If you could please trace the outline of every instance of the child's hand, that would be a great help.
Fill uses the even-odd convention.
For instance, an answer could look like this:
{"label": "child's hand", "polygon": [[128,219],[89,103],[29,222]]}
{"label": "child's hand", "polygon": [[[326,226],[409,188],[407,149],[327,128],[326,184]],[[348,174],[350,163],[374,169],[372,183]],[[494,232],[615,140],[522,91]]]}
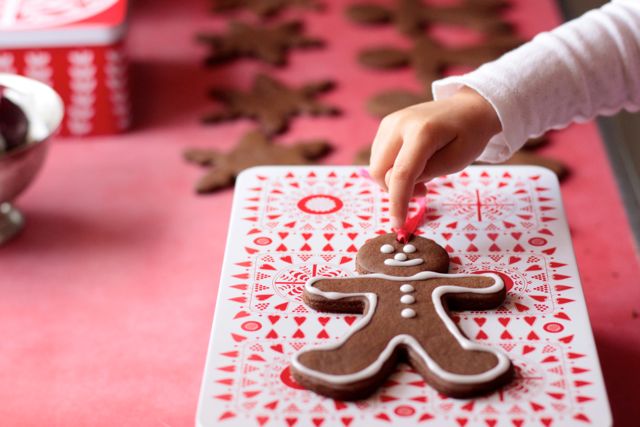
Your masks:
{"label": "child's hand", "polygon": [[481,154],[491,137],[501,131],[501,124],[493,107],[481,96],[471,89],[465,87],[448,99],[418,104],[395,112],[383,118],[373,143],[370,164],[370,174],[390,195],[390,211],[392,227],[398,228],[403,226],[407,213],[408,203],[413,195],[424,194],[425,188],[424,184],[435,177],[459,171],[471,163]]}

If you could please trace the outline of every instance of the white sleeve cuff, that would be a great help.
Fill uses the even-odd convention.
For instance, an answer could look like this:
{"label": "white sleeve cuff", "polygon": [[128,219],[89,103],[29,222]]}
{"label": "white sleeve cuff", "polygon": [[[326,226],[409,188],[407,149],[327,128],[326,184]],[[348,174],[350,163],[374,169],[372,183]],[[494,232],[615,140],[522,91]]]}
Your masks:
{"label": "white sleeve cuff", "polygon": [[492,137],[486,147],[477,160],[492,163],[499,163],[506,160],[525,143],[528,138],[524,129],[520,124],[523,120],[517,116],[517,109],[509,105],[511,101],[507,94],[507,90],[502,83],[489,77],[481,68],[474,72],[461,76],[454,76],[435,81],[432,86],[434,100],[450,98],[464,86],[469,87],[481,95],[494,108],[501,123],[503,131]]}

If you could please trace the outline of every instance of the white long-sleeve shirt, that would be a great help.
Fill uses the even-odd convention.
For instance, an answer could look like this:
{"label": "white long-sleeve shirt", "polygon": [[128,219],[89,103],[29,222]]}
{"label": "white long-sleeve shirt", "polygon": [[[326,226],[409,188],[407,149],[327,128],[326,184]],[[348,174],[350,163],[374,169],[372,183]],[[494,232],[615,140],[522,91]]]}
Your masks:
{"label": "white long-sleeve shirt", "polygon": [[580,122],[589,120],[598,115],[611,115],[623,109],[630,111],[640,111],[640,0],[614,0],[601,8],[592,11],[551,31],[539,34],[531,41],[468,74],[446,78],[433,83],[434,99],[442,99],[452,95],[464,85],[472,88],[485,98],[495,109],[502,125],[502,132],[493,137],[479,159],[488,162],[499,162],[505,160],[529,138],[541,135],[550,129],[562,128],[574,121]]}

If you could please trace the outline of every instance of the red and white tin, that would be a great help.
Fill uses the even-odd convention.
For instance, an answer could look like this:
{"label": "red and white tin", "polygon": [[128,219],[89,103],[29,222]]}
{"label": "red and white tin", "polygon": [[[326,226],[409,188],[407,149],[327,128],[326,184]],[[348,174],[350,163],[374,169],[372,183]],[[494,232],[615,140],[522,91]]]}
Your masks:
{"label": "red and white tin", "polygon": [[16,73],[39,80],[55,88],[64,100],[67,115],[61,127],[61,135],[83,136],[116,133],[129,128],[131,117],[128,87],[127,62],[124,50],[124,41],[127,6],[127,0],[0,0],[0,72]]}

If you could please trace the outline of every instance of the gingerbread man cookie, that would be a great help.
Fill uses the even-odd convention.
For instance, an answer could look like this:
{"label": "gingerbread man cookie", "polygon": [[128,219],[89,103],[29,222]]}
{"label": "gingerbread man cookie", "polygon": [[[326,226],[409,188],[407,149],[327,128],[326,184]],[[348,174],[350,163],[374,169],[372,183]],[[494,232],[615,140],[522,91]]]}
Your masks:
{"label": "gingerbread man cookie", "polygon": [[350,19],[358,23],[366,25],[378,25],[393,23],[401,33],[412,36],[424,33],[426,27],[432,24],[456,25],[476,30],[486,34],[504,33],[513,31],[511,25],[503,20],[499,13],[509,5],[503,0],[464,0],[452,5],[432,5],[422,0],[397,0],[390,8],[369,2],[354,4],[347,9],[347,14]]}
{"label": "gingerbread man cookie", "polygon": [[277,66],[285,65],[288,51],[292,49],[303,49],[323,46],[323,40],[306,36],[304,32],[304,24],[300,21],[292,21],[270,26],[252,25],[237,21],[232,21],[226,33],[218,34],[202,34],[197,37],[201,42],[210,45],[211,51],[206,60],[206,65],[212,66],[229,62],[241,58],[253,58]]}
{"label": "gingerbread man cookie", "polygon": [[506,296],[506,288],[500,277],[494,274],[447,274],[449,260],[446,251],[432,240],[414,236],[406,243],[400,243],[394,234],[386,234],[370,240],[359,250],[356,262],[358,272],[371,274],[350,278],[313,278],[305,284],[303,297],[306,304],[318,311],[340,313],[360,313],[364,315],[354,326],[353,331],[337,342],[302,351],[293,356],[291,366],[293,376],[301,385],[320,394],[342,400],[355,400],[364,398],[376,391],[393,371],[399,361],[407,362],[436,390],[452,397],[469,397],[493,391],[511,380],[513,376],[513,367],[508,357],[500,350],[471,341],[458,328],[450,316],[450,310],[486,310],[500,307]]}
{"label": "gingerbread man cookie", "polygon": [[216,123],[243,118],[255,119],[266,134],[273,135],[285,131],[292,117],[303,114],[314,116],[336,116],[340,114],[340,110],[336,107],[320,102],[317,98],[323,93],[330,91],[334,87],[333,82],[327,80],[308,83],[295,87],[286,84],[265,74],[258,74],[254,80],[251,88],[246,92],[227,88],[218,88],[211,91],[211,96],[225,105],[225,109],[203,118],[205,123]]}

